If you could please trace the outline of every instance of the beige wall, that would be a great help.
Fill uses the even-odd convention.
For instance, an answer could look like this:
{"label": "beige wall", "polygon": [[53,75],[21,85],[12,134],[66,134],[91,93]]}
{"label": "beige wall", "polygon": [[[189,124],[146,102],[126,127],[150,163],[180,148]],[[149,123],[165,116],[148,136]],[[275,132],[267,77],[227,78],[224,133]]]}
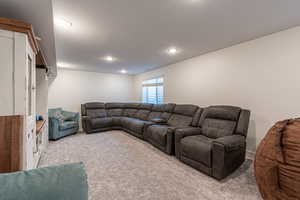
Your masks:
{"label": "beige wall", "polygon": [[62,107],[67,110],[80,112],[80,104],[93,101],[108,102],[125,102],[133,100],[133,76],[111,74],[103,73],[98,73],[79,71],[75,71],[59,69],[57,78],[54,81],[49,88],[49,108]]}
{"label": "beige wall", "polygon": [[264,136],[266,132],[272,125],[276,121],[294,117],[300,117],[300,27],[291,29],[248,42],[197,57],[152,71],[135,76],[135,100],[141,100],[141,82],[146,79],[159,76],[165,76],[165,102],[184,103],[190,103],[204,106],[218,104],[226,104],[240,106],[252,111],[248,142],[248,149],[253,152],[256,146]]}

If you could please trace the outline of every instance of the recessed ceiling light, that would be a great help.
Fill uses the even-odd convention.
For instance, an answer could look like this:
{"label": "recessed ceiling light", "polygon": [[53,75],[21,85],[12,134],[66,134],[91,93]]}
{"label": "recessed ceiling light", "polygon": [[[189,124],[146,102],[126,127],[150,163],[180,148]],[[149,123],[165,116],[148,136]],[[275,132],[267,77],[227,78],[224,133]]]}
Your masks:
{"label": "recessed ceiling light", "polygon": [[111,56],[107,56],[103,59],[106,60],[108,62],[112,62],[116,60],[117,59]]}
{"label": "recessed ceiling light", "polygon": [[123,68],[120,72],[124,74],[126,74],[128,72],[124,69]]}
{"label": "recessed ceiling light", "polygon": [[174,47],[172,47],[168,49],[167,52],[169,55],[174,55],[178,53],[178,49]]}
{"label": "recessed ceiling light", "polygon": [[55,24],[59,26],[64,28],[68,28],[72,26],[72,23],[64,19],[60,18],[55,18],[54,23],[55,21]]}
{"label": "recessed ceiling light", "polygon": [[57,65],[57,67],[62,68],[69,68],[72,66],[70,64],[62,62],[58,62]]}

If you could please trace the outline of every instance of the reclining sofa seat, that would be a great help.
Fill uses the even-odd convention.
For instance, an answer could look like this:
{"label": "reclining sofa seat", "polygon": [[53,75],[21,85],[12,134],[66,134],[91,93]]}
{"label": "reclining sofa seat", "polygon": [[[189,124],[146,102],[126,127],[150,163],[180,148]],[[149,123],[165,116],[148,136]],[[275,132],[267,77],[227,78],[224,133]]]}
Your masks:
{"label": "reclining sofa seat", "polygon": [[145,133],[145,139],[154,146],[166,153],[170,155],[174,154],[174,136],[175,130],[179,128],[190,127],[197,124],[202,111],[198,106],[192,105],[179,105],[171,104],[166,112],[163,113],[162,118],[164,114],[166,120],[165,124],[152,125],[148,127]]}
{"label": "reclining sofa seat", "polygon": [[183,162],[219,180],[224,178],[240,166],[245,161],[246,143],[246,139],[250,115],[250,111],[242,109],[238,107],[228,106],[210,106],[204,110],[199,121],[198,128],[177,129],[175,135],[175,153],[177,158]]}
{"label": "reclining sofa seat", "polygon": [[113,124],[113,122],[112,117],[108,117],[107,114],[104,103],[100,103],[97,102],[93,103],[89,103],[82,105],[81,104],[82,120],[82,126],[84,130],[88,133],[91,133],[105,131],[110,130]]}
{"label": "reclining sofa seat", "polygon": [[147,121],[149,113],[150,113],[153,105],[151,104],[141,104],[132,103],[128,104],[125,104],[125,108],[123,114],[123,116],[120,121],[121,121],[121,125],[124,131],[125,131],[133,135],[142,139],[143,139],[143,133],[145,124],[152,123]]}

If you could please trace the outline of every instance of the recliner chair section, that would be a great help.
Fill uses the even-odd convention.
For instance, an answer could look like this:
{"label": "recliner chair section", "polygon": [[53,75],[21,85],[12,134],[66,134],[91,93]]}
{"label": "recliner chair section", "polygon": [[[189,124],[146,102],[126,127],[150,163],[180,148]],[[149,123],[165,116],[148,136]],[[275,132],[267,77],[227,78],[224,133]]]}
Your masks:
{"label": "recliner chair section", "polygon": [[[175,147],[174,144],[174,134],[176,129],[181,128],[188,127],[192,126],[192,123],[195,116],[199,108],[198,106],[192,105],[175,105],[173,111],[169,110],[170,111],[172,111],[168,114],[170,115],[168,120],[167,120],[166,124],[162,124],[154,125],[149,126],[146,132],[147,137],[147,141],[164,152],[170,155],[174,154]],[[165,117],[167,112],[165,112]]]}
{"label": "recliner chair section", "polygon": [[197,128],[177,129],[175,135],[175,147],[176,157],[185,163],[219,180],[224,178],[227,176],[240,166],[245,161],[246,143],[246,138],[250,115],[250,111],[242,109],[238,107],[228,106],[211,106],[206,108],[202,114]]}

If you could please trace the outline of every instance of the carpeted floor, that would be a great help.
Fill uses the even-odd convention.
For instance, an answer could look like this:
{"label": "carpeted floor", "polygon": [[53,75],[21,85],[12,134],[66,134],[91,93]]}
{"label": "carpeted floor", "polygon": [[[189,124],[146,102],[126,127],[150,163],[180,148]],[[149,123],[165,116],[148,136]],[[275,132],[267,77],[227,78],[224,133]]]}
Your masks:
{"label": "carpeted floor", "polygon": [[67,137],[55,142],[51,142],[46,152],[42,157],[39,167],[62,164],[81,161],[85,163],[88,175],[89,189],[89,195],[91,200],[252,200],[261,199],[256,185],[253,173],[253,164],[251,160],[247,159],[243,166],[230,176],[221,182],[219,182],[201,173],[178,161],[175,157],[167,155],[153,147],[149,144],[128,134],[121,131],[111,131],[92,135],[78,134],[73,136]]}

